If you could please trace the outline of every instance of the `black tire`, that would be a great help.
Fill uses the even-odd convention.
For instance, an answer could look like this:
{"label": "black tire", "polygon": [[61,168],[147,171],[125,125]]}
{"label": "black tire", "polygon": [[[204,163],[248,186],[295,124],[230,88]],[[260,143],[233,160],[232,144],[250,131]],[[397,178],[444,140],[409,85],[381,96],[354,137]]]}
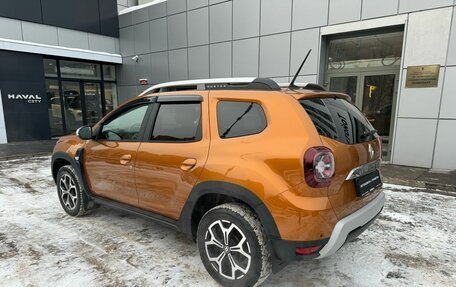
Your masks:
{"label": "black tire", "polygon": [[[209,274],[219,283],[223,286],[257,286],[263,282],[271,273],[272,269],[271,260],[271,250],[268,239],[260,222],[256,216],[249,208],[244,205],[236,203],[227,203],[215,207],[210,210],[204,215],[199,224],[197,231],[197,243],[202,261]],[[224,236],[221,234],[226,234],[229,236]],[[223,238],[228,237],[227,240]]]}
{"label": "black tire", "polygon": [[69,165],[67,165],[60,168],[57,175],[57,191],[60,203],[65,212],[69,215],[78,217],[86,214],[94,205],[88,198],[74,168]]}

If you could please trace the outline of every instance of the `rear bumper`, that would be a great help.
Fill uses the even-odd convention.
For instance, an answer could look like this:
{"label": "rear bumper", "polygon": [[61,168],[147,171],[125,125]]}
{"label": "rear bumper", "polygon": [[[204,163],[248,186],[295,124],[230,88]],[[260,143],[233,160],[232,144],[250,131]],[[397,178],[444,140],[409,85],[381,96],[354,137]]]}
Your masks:
{"label": "rear bumper", "polygon": [[316,259],[327,257],[333,254],[343,246],[345,242],[357,236],[369,226],[379,214],[383,208],[385,201],[385,194],[381,191],[377,197],[355,212],[339,221],[336,225],[327,243],[319,252],[320,256]]}

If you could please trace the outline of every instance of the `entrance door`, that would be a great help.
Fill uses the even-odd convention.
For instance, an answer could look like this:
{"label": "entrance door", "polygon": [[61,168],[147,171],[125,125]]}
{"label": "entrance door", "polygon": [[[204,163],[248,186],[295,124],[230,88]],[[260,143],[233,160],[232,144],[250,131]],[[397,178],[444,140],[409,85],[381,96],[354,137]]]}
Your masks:
{"label": "entrance door", "polygon": [[347,94],[351,97],[351,102],[356,105],[358,97],[357,96],[358,91],[357,90],[358,86],[359,74],[355,73],[351,74],[346,74],[338,76],[334,76],[330,78],[330,91],[339,92]]}
{"label": "entrance door", "polygon": [[102,102],[101,84],[97,82],[75,81],[62,81],[63,93],[63,99],[65,123],[66,133],[74,132],[78,128],[83,125],[92,125],[98,122],[103,116],[103,107]]}
{"label": "entrance door", "polygon": [[371,123],[378,132],[382,139],[382,149],[384,157],[388,158],[390,153],[390,136],[392,133],[393,105],[395,97],[396,99],[397,92],[398,74],[396,73],[387,74],[379,73],[376,74],[372,73],[362,75],[363,84],[362,87],[363,91],[362,92],[363,97],[362,100],[361,109]]}

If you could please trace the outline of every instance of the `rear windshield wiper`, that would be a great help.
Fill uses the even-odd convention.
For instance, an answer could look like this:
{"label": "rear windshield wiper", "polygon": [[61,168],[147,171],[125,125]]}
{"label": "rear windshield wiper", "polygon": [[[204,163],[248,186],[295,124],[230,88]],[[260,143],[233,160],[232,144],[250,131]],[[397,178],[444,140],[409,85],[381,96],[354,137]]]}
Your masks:
{"label": "rear windshield wiper", "polygon": [[377,134],[378,132],[377,130],[373,129],[374,130],[367,131],[363,133],[360,137],[362,139],[364,139],[370,136]]}

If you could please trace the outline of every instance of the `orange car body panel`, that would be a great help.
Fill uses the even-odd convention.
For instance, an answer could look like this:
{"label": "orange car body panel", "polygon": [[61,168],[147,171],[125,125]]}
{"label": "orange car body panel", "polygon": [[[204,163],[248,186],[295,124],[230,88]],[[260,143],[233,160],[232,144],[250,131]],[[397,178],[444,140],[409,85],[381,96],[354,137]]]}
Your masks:
{"label": "orange car body panel", "polygon": [[[330,97],[349,98],[345,94],[309,91],[297,92],[288,90],[276,91],[251,91],[213,90],[211,91],[193,91],[161,93],[160,96],[168,96],[189,94],[202,96],[202,141],[190,143],[158,143],[146,142],[123,145],[111,150],[107,143],[88,141],[85,148],[91,151],[99,150],[99,158],[90,155],[84,159],[85,175],[93,192],[102,196],[107,197],[176,219],[180,217],[184,205],[193,187],[198,184],[209,181],[222,181],[239,185],[251,191],[263,202],[271,214],[283,240],[302,241],[311,241],[329,238],[337,221],[350,214],[364,205],[378,194],[378,189],[361,198],[356,196],[354,182],[344,180],[351,169],[379,158],[379,148],[377,140],[362,144],[348,145],[320,136],[298,99],[317,97]],[[222,100],[254,102],[260,104],[267,118],[267,128],[260,133],[253,135],[223,139],[219,137],[217,121],[217,103]],[[329,187],[319,188],[310,188],[305,181],[303,162],[305,152],[311,147],[324,146],[332,150],[336,164],[336,173]],[[72,135],[57,145],[56,150],[72,153],[85,143]],[[128,168],[119,168],[117,164],[122,154],[131,152],[135,154]],[[195,167],[189,170],[182,170],[182,163],[189,158],[197,160]],[[372,144],[376,152],[374,158],[368,158],[367,144]],[[105,182],[111,181],[111,186]]]}
{"label": "orange car body panel", "polygon": [[[139,147],[136,160],[135,167],[136,186],[139,199],[139,207],[171,218],[177,220],[180,216],[181,211],[192,189],[196,183],[205,165],[209,150],[210,140],[209,123],[208,92],[205,91],[191,92],[192,95],[199,95],[203,97],[201,110],[202,138],[199,142],[181,143],[142,142]],[[168,93],[168,96],[178,95],[182,95],[182,93]],[[195,166],[185,166],[186,162],[191,165],[195,162]]]}
{"label": "orange car body panel", "polygon": [[[138,206],[138,199],[134,177],[134,163],[136,159],[137,150],[139,146],[139,142],[118,142],[101,140],[99,141],[88,141],[85,147],[84,159],[84,169],[86,181],[92,193],[98,196],[104,197],[135,206]],[[121,162],[126,156],[130,157],[130,161],[123,165]]]}

